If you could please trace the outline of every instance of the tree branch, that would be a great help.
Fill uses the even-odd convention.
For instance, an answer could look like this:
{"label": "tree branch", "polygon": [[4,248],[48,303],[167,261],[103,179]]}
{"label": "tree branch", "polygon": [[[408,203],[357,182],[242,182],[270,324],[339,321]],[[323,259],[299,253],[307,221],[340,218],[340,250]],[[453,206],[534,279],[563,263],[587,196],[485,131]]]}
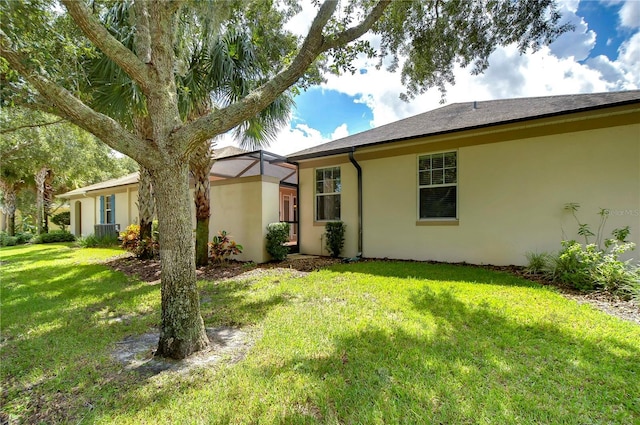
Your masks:
{"label": "tree branch", "polygon": [[380,0],[361,23],[342,32],[327,38],[323,44],[323,51],[325,51],[341,47],[355,40],[365,34],[382,16],[386,7],[388,7],[392,0]]}
{"label": "tree branch", "polygon": [[127,73],[141,88],[145,94],[148,90],[151,75],[146,66],[135,54],[109,33],[107,29],[94,17],[83,1],[79,0],[61,0],[77,25],[96,47],[97,47]]}
{"label": "tree branch", "polygon": [[241,100],[221,109],[214,110],[208,114],[182,127],[173,134],[172,138],[177,146],[185,148],[188,155],[198,148],[199,144],[212,137],[226,132],[265,108],[280,94],[296,82],[322,51],[324,40],[322,32],[324,28],[336,9],[337,0],[327,0],[321,6],[298,53],[289,66]]}
{"label": "tree branch", "polygon": [[8,133],[17,131],[21,129],[30,128],[42,127],[56,124],[61,122],[65,120],[64,119],[60,119],[50,122],[41,123],[33,124],[23,125],[16,127],[0,130],[0,134],[6,134]]}
{"label": "tree branch", "polygon": [[123,128],[113,119],[92,109],[65,89],[50,81],[36,72],[28,66],[29,62],[26,57],[12,48],[13,43],[0,28],[0,56],[6,60],[10,66],[25,78],[52,106],[48,112],[52,113],[71,122],[93,134],[114,149],[131,157],[141,164],[150,164],[154,156],[152,150],[146,150],[142,141]]}

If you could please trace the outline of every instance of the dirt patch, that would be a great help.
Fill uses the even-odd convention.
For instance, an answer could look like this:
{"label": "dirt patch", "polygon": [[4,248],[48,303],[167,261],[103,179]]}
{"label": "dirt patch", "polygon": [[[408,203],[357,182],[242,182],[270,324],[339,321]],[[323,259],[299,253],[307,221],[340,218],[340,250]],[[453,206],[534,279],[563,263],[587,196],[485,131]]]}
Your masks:
{"label": "dirt patch", "polygon": [[124,365],[125,369],[139,372],[146,375],[154,375],[165,371],[184,372],[196,367],[214,365],[223,359],[231,363],[239,362],[245,355],[253,342],[247,333],[241,329],[229,327],[206,328],[206,330],[210,343],[210,347],[182,360],[172,360],[154,356],[159,338],[159,332],[152,332],[137,336],[131,336],[118,343],[112,354],[115,359]]}

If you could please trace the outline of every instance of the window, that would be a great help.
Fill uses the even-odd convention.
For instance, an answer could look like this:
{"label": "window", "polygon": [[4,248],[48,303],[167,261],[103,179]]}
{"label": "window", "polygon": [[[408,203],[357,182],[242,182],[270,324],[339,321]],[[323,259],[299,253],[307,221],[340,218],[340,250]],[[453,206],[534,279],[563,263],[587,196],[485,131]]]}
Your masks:
{"label": "window", "polygon": [[341,184],[340,167],[331,167],[329,168],[316,169],[316,221],[322,221],[340,220]]}
{"label": "window", "polygon": [[105,196],[105,222],[108,223],[112,223],[114,222],[113,217],[112,202],[112,198],[111,196],[107,196],[106,198]]}
{"label": "window", "polygon": [[446,152],[420,156],[418,158],[418,177],[419,219],[453,219],[457,218],[457,152]]}
{"label": "window", "polygon": [[115,224],[115,195],[111,195],[109,196],[100,196],[100,224]]}

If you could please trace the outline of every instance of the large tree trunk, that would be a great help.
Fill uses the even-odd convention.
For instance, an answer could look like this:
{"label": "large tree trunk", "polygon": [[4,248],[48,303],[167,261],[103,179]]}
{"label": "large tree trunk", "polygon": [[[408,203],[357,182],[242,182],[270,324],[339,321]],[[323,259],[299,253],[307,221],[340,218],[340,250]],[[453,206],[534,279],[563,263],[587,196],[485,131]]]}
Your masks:
{"label": "large tree trunk", "polygon": [[0,182],[0,187],[2,188],[4,195],[4,208],[7,220],[7,231],[10,236],[15,236],[15,223],[16,201],[16,184],[14,183]]}
{"label": "large tree trunk", "polygon": [[181,161],[176,161],[150,171],[156,198],[156,205],[159,223],[160,255],[162,268],[161,281],[162,315],[160,338],[156,355],[160,356],[181,359],[208,346],[208,340],[200,313],[199,296],[196,284],[194,257],[194,245],[192,232],[188,177],[188,163]]}
{"label": "large tree trunk", "polygon": [[44,179],[43,190],[43,229],[45,233],[49,233],[49,217],[51,213],[51,208],[53,201],[53,192],[54,194],[53,185],[54,173],[52,169],[48,169]]}
{"label": "large tree trunk", "polygon": [[210,182],[209,178],[210,172],[213,162],[213,151],[211,145],[208,143],[202,145],[193,155],[190,164],[190,171],[194,181],[194,198],[196,214],[196,250],[195,259],[197,266],[204,266],[208,264],[208,246],[209,232],[210,210]]}
{"label": "large tree trunk", "polygon": [[37,172],[35,176],[36,192],[36,228],[37,234],[42,234],[44,231],[43,223],[44,211],[44,201],[45,181],[47,177],[49,170],[47,167],[43,167]]}

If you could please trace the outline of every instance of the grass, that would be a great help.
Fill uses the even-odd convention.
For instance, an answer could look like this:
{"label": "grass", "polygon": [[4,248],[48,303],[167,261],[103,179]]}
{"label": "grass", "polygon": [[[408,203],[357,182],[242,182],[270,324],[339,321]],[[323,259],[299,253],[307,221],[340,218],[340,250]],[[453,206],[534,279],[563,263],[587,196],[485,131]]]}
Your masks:
{"label": "grass", "polygon": [[503,273],[463,266],[392,262],[348,264],[303,276],[285,270],[227,282],[200,282],[203,316],[207,327],[234,326],[245,328],[255,342],[240,362],[227,361],[185,373],[166,372],[153,376],[125,370],[108,354],[123,337],[145,333],[159,321],[159,289],[110,270],[95,261],[122,252],[114,249],[77,249],[62,245],[2,248],[2,404],[5,414],[26,422],[109,423],[329,423],[364,424],[386,423],[527,424],[552,423],[580,424],[597,423],[634,424],[640,422],[640,327],[564,298],[553,290]]}

